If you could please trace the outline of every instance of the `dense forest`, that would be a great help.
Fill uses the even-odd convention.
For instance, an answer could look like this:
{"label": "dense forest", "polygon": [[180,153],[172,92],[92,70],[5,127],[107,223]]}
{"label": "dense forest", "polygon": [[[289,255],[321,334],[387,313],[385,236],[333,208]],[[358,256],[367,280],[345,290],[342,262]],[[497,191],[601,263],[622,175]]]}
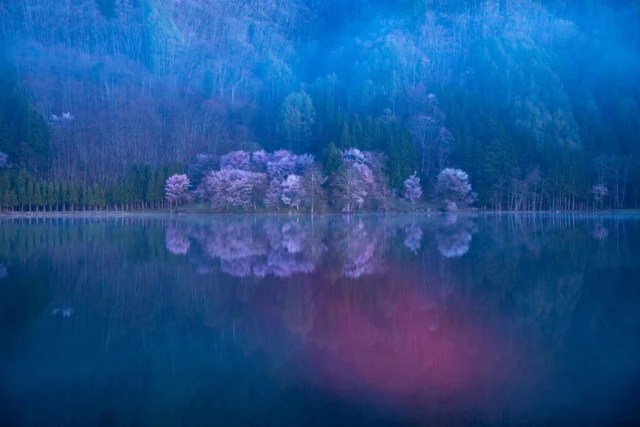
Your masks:
{"label": "dense forest", "polygon": [[[481,209],[542,210],[632,209],[640,204],[640,27],[640,4],[630,0],[241,0],[232,2],[219,0],[26,0],[0,3],[2,46],[0,53],[0,208],[28,210],[127,209],[165,206],[165,180],[175,174],[187,173],[193,195],[220,207],[230,207],[213,195],[216,186],[243,178],[260,180],[238,207],[256,207],[255,187],[266,195],[275,179],[281,193],[299,184],[310,200],[309,179],[315,179],[322,204],[349,212],[361,209],[387,209],[387,199],[444,200],[441,182],[442,170],[464,172],[475,194],[461,198]],[[253,162],[256,155],[293,157],[315,163],[291,179],[269,173],[267,160]],[[217,170],[228,153],[250,153],[253,166],[232,173]],[[305,205],[282,193],[273,207]],[[351,197],[351,182],[370,185],[359,199]],[[214,178],[203,180],[202,161],[207,160]],[[353,160],[353,153],[362,153],[364,161]],[[210,191],[197,183],[210,181]],[[269,209],[266,197],[258,203]]]}

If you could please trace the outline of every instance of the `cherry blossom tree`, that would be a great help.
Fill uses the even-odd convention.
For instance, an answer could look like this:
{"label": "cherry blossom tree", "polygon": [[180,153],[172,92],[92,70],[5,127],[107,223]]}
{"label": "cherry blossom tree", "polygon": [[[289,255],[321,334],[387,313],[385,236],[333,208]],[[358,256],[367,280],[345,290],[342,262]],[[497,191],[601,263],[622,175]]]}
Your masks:
{"label": "cherry blossom tree", "polygon": [[231,169],[227,168],[219,171],[213,171],[208,174],[204,181],[203,196],[211,205],[214,209],[227,209],[230,207],[240,208],[247,210],[251,205],[255,188],[261,183],[266,182],[266,175],[262,173],[252,172],[236,169]]}
{"label": "cherry blossom tree", "polygon": [[476,198],[476,194],[472,190],[467,173],[459,169],[447,168],[441,171],[438,175],[435,189],[437,194],[445,200],[445,201],[455,203],[456,205],[466,205],[474,202]]}
{"label": "cherry blossom tree", "polygon": [[169,201],[170,205],[178,205],[182,202],[187,201],[190,199],[188,192],[190,185],[190,181],[186,174],[177,174],[168,178],[165,183],[165,198]]}
{"label": "cherry blossom tree", "polygon": [[347,164],[338,171],[333,183],[334,191],[337,202],[341,205],[343,212],[348,213],[354,212],[362,208],[374,184],[374,177],[369,167],[362,163],[354,163],[350,165]]}
{"label": "cherry blossom tree", "polygon": [[303,179],[302,185],[306,191],[311,214],[314,214],[319,202],[324,200],[326,196],[323,186],[327,179],[318,166],[312,165],[306,169]]}
{"label": "cherry blossom tree", "polygon": [[302,154],[296,156],[296,164],[297,172],[303,172],[314,164],[315,160],[314,156],[310,154]]}
{"label": "cherry blossom tree", "polygon": [[247,171],[251,169],[251,155],[245,151],[240,150],[238,151],[234,151],[222,156],[220,160],[220,168],[225,169],[229,168],[230,169],[247,170]]}
{"label": "cherry blossom tree", "polygon": [[599,205],[601,205],[604,199],[609,193],[608,187],[603,184],[599,184],[592,187],[592,192],[594,199],[595,202]]}
{"label": "cherry blossom tree", "polygon": [[254,151],[251,156],[251,160],[254,165],[257,166],[264,168],[266,171],[266,166],[269,159],[269,154],[267,154],[265,150],[260,150],[258,151]]}
{"label": "cherry blossom tree", "polygon": [[267,174],[272,178],[283,179],[290,174],[295,172],[297,165],[297,156],[290,151],[286,150],[278,150],[269,155],[268,154],[266,165]]}
{"label": "cherry blossom tree", "polygon": [[288,206],[294,207],[298,209],[300,204],[306,201],[307,194],[306,190],[302,184],[302,179],[299,175],[291,174],[282,182],[282,191],[281,200]]}
{"label": "cherry blossom tree", "polygon": [[282,194],[282,183],[277,179],[272,179],[267,190],[264,202],[265,207],[268,209],[275,209],[279,210],[280,203]]}
{"label": "cherry blossom tree", "polygon": [[8,162],[8,155],[0,151],[0,168],[2,168],[6,166]]}
{"label": "cherry blossom tree", "polygon": [[364,152],[356,148],[351,148],[346,150],[342,152],[343,161],[351,164],[358,163],[367,164],[368,157],[367,152]]}
{"label": "cherry blossom tree", "polygon": [[404,197],[413,203],[415,203],[421,197],[422,193],[422,189],[420,183],[420,179],[415,172],[411,176],[404,181],[404,187],[405,191],[404,193]]}

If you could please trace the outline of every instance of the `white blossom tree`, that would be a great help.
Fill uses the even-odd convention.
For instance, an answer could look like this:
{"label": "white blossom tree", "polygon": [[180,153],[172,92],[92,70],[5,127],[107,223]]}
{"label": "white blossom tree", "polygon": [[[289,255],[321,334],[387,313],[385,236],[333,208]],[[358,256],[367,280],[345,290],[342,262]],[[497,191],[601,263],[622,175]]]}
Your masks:
{"label": "white blossom tree", "polygon": [[227,168],[219,171],[213,171],[208,174],[204,181],[203,196],[211,205],[214,209],[227,209],[230,207],[240,208],[247,210],[251,204],[256,186],[266,181],[266,174],[237,169],[231,169]]}
{"label": "white blossom tree", "polygon": [[408,200],[414,203],[421,197],[422,193],[422,189],[420,183],[420,178],[418,177],[416,171],[411,176],[404,181],[404,197]]}
{"label": "white blossom tree", "polygon": [[307,193],[302,183],[302,179],[299,175],[291,174],[282,182],[282,191],[281,200],[287,205],[299,209],[300,204],[306,201]]}
{"label": "white blossom tree", "polygon": [[190,185],[190,181],[186,174],[177,174],[168,178],[165,183],[165,197],[171,206],[176,206],[185,201],[190,199],[188,192]]}
{"label": "white blossom tree", "polygon": [[459,169],[448,168],[444,169],[438,174],[435,189],[437,194],[447,202],[451,202],[455,204],[457,209],[457,205],[466,205],[474,202],[476,198],[476,194],[472,190],[467,173]]}
{"label": "white blossom tree", "polygon": [[275,209],[279,210],[280,203],[282,194],[282,183],[277,179],[272,179],[267,190],[266,195],[264,200],[264,204],[267,209]]}
{"label": "white blossom tree", "polygon": [[307,197],[309,204],[311,214],[314,214],[319,202],[325,199],[326,195],[323,186],[327,180],[327,177],[323,174],[321,169],[318,166],[314,165],[306,169],[302,184],[307,193]]}
{"label": "white blossom tree", "polygon": [[363,206],[374,184],[374,177],[369,167],[361,163],[355,163],[350,165],[344,165],[338,172],[333,182],[335,196],[344,213],[351,213],[356,211]]}
{"label": "white blossom tree", "polygon": [[251,156],[247,151],[237,150],[239,151],[234,151],[222,156],[220,160],[220,169],[228,169],[251,170]]}
{"label": "white blossom tree", "polygon": [[608,187],[603,184],[599,184],[592,187],[592,192],[594,199],[595,202],[600,206],[605,198],[609,193]]}

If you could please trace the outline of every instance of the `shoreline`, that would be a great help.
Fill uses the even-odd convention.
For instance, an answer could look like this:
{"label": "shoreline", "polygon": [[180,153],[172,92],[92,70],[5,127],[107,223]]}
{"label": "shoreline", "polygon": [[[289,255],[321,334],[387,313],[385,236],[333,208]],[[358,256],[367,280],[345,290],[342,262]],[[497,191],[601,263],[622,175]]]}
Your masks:
{"label": "shoreline", "polygon": [[308,212],[234,212],[186,211],[175,211],[163,209],[161,210],[114,211],[65,211],[41,212],[0,211],[0,219],[41,218],[102,218],[148,216],[184,217],[191,216],[209,216],[213,217],[236,216],[254,216],[309,217],[339,216],[396,215],[422,215],[433,216],[451,214],[472,215],[575,215],[580,216],[620,214],[640,214],[640,209],[594,211],[496,211],[462,210],[454,212],[435,210],[400,211],[381,212],[367,211],[347,214],[333,211],[312,214]]}

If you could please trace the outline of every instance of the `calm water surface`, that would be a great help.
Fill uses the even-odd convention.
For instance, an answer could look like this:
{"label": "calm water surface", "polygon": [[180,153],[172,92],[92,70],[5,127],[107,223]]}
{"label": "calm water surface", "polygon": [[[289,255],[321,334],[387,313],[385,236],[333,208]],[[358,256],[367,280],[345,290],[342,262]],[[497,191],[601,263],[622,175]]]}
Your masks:
{"label": "calm water surface", "polygon": [[636,403],[640,398],[640,216],[491,215],[487,216],[401,216],[260,217],[256,216],[23,219],[0,219],[0,411],[3,425],[54,426],[360,426],[597,424],[640,421]]}

